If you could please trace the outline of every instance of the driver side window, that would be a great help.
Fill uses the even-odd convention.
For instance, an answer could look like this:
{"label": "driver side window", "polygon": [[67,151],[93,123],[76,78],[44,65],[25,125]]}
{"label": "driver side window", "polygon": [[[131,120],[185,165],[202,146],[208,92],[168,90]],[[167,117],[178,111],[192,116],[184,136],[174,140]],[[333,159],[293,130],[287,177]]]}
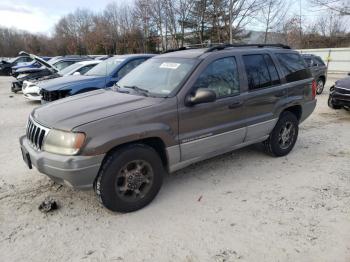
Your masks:
{"label": "driver side window", "polygon": [[234,57],[225,57],[217,60],[208,65],[206,69],[201,73],[194,86],[195,90],[199,88],[206,88],[210,89],[215,92],[218,98],[237,95],[240,93],[240,88],[239,79],[236,61]]}

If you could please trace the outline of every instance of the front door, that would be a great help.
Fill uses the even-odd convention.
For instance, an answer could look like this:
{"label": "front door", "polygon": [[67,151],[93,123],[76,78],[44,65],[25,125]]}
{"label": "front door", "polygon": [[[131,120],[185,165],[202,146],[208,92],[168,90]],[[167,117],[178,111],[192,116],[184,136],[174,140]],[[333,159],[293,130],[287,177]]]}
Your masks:
{"label": "front door", "polygon": [[245,128],[242,122],[242,110],[240,98],[240,83],[236,60],[234,57],[224,57],[211,62],[203,70],[199,75],[192,88],[190,93],[194,93],[198,88],[208,88],[216,92],[217,98],[215,102],[199,104],[192,106],[180,106],[179,111],[179,140],[181,151],[181,161],[187,161],[214,155],[219,154],[231,148],[235,145],[242,143],[245,135]]}

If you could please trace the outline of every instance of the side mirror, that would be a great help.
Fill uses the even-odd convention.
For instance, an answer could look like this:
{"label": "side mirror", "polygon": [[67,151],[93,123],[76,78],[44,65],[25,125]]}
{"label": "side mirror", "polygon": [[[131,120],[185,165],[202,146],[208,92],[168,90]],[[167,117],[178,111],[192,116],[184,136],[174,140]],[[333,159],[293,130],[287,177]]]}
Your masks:
{"label": "side mirror", "polygon": [[81,75],[80,72],[74,72],[73,75]]}
{"label": "side mirror", "polygon": [[207,88],[199,88],[194,95],[191,95],[187,96],[186,101],[186,105],[191,106],[196,104],[207,103],[216,101],[216,93],[213,91]]}

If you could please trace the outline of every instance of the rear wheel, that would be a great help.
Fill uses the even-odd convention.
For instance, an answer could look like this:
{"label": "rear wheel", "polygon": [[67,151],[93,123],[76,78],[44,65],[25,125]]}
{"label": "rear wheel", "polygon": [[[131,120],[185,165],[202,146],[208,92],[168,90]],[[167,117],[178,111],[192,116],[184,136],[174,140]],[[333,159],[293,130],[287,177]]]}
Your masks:
{"label": "rear wheel", "polygon": [[95,190],[103,205],[110,210],[120,212],[131,212],[142,208],[151,202],[155,197],[161,188],[164,172],[162,162],[157,152],[152,148],[148,146],[139,144],[134,144],[117,150],[108,156],[101,169],[95,184]]}
{"label": "rear wheel", "polygon": [[318,95],[322,94],[322,93],[324,89],[324,81],[322,79],[318,79],[317,82],[317,87],[316,92]]}
{"label": "rear wheel", "polygon": [[299,128],[299,122],[294,114],[290,112],[283,112],[280,117],[276,125],[273,130],[270,134],[269,138],[264,142],[265,150],[270,154],[278,157],[287,155],[293,148],[297,140]]}

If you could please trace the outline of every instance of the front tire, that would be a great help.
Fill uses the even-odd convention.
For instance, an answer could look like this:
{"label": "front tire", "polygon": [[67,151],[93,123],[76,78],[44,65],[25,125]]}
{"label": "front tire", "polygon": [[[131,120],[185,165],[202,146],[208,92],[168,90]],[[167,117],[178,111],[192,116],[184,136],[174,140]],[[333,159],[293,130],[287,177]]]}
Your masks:
{"label": "front tire", "polygon": [[287,111],[282,113],[276,125],[273,130],[270,134],[269,138],[264,142],[265,149],[267,153],[274,156],[279,157],[287,155],[293,148],[297,140],[299,128],[299,121],[293,113]]}
{"label": "front tire", "polygon": [[163,165],[159,155],[154,149],[146,145],[138,144],[134,144],[119,149],[110,154],[104,162],[96,180],[95,189],[97,195],[104,206],[110,210],[123,213],[128,212],[132,212],[142,208],[147,205],[155,198],[161,187],[163,179],[164,171]]}

